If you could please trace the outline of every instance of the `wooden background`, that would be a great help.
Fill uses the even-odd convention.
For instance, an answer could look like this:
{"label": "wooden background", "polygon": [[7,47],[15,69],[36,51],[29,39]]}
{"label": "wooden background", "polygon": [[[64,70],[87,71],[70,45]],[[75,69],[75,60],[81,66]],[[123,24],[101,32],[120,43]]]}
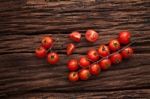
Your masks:
{"label": "wooden background", "polygon": [[[0,95],[1,99],[71,99],[103,99],[112,98],[116,99],[120,98],[127,99],[133,99],[137,98],[146,99],[150,98],[150,28],[150,0],[45,0],[0,0]],[[87,81],[80,81],[76,83],[72,83],[68,82],[67,77],[68,71],[66,67],[66,63],[70,58],[75,57],[79,57],[85,54],[88,48],[96,47],[100,44],[104,44],[112,38],[117,37],[117,34],[123,30],[129,30],[132,34],[133,39],[139,39],[131,46],[135,49],[135,53],[132,59],[124,61],[121,64],[113,66],[107,71],[102,73],[97,77],[93,77]],[[60,54],[61,60],[57,65],[50,65],[43,59],[37,59],[34,54],[35,49],[40,43],[40,39],[45,35],[51,35],[58,40],[55,44],[53,50]],[[65,43],[71,42],[68,38],[68,34],[72,31],[76,31],[74,30],[82,32],[83,37],[81,43],[76,44],[77,48],[75,52],[72,56],[66,57],[66,48]],[[85,41],[84,34],[87,29],[94,29],[98,32],[101,37],[96,43],[90,44]]]}

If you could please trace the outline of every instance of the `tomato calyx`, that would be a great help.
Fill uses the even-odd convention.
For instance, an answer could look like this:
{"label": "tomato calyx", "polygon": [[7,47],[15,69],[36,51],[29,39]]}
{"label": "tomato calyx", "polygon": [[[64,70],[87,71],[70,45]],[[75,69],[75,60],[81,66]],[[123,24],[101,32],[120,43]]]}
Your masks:
{"label": "tomato calyx", "polygon": [[74,71],[73,76],[76,76],[76,73]]}
{"label": "tomato calyx", "polygon": [[113,43],[115,47],[118,47],[118,43],[115,42]]}
{"label": "tomato calyx", "polygon": [[48,43],[47,42],[45,39],[41,41],[44,43]]}
{"label": "tomato calyx", "polygon": [[50,59],[52,59],[52,60],[56,57],[52,55],[51,57],[50,55]]}
{"label": "tomato calyx", "polygon": [[106,63],[104,64],[108,67],[110,67],[110,64]]}
{"label": "tomato calyx", "polygon": [[121,61],[119,59],[115,59],[115,62],[118,63]]}
{"label": "tomato calyx", "polygon": [[47,57],[47,59],[48,63],[52,64],[56,64],[59,60],[59,55],[58,54],[54,52],[50,52]]}
{"label": "tomato calyx", "polygon": [[105,47],[103,45],[102,47],[102,51],[105,51]]}

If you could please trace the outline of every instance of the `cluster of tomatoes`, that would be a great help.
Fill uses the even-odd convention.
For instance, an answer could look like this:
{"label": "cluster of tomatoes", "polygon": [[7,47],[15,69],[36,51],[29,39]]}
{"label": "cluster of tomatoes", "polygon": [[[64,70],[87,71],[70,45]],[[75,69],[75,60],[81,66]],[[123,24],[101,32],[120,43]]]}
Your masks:
{"label": "cluster of tomatoes", "polygon": [[[102,70],[106,70],[110,68],[112,64],[117,64],[121,62],[123,58],[127,58],[131,57],[133,53],[133,49],[128,45],[130,43],[131,35],[129,32],[120,32],[117,39],[112,39],[108,44],[104,45],[105,44],[100,45],[97,49],[91,49],[88,51],[86,56],[83,56],[78,59],[70,59],[68,62],[67,66],[70,72],[68,76],[68,78],[69,80],[74,82],[79,80],[87,80],[89,79],[91,75],[95,75],[95,76],[99,75]],[[97,32],[93,30],[89,30],[85,33],[85,37],[87,41],[91,42],[95,42],[98,40],[99,36]],[[81,36],[82,35],[78,32],[74,32],[70,34],[70,38],[73,40],[77,42],[80,42]],[[71,43],[72,44],[68,44],[67,51],[67,55],[69,55],[74,51],[75,45]]]}
{"label": "cluster of tomatoes", "polygon": [[54,39],[52,37],[48,36],[44,37],[41,41],[41,45],[37,48],[36,47],[35,53],[38,58],[43,58],[47,57],[47,59],[48,63],[52,64],[56,64],[59,60],[59,55],[55,52],[50,52],[52,47],[53,47]]}
{"label": "cluster of tomatoes", "polygon": [[[129,45],[131,37],[131,35],[130,33],[126,31],[127,32],[120,32],[118,36],[118,38],[110,40],[108,44],[101,44],[97,49],[93,48],[89,50],[88,51],[86,56],[83,56],[78,59],[70,59],[67,64],[67,66],[70,72],[68,76],[68,78],[69,80],[74,82],[79,80],[88,80],[92,74],[96,76],[99,75],[102,70],[106,70],[110,68],[112,64],[117,64],[121,62],[123,58],[128,58],[132,56],[133,52],[133,50]],[[56,64],[59,60],[59,55],[51,50],[54,44],[54,39],[48,35],[41,40],[41,44],[37,49],[36,47],[35,53],[38,58],[43,58],[47,57],[47,59],[48,63],[52,64]],[[99,38],[99,34],[95,31],[91,29],[86,31],[85,36],[86,40],[93,43],[97,41]],[[80,33],[76,31],[69,34],[69,38],[74,41],[76,42],[80,42],[81,40],[81,33]],[[70,55],[74,52],[75,48],[75,44],[71,43],[70,42],[67,46],[66,54],[69,55]]]}

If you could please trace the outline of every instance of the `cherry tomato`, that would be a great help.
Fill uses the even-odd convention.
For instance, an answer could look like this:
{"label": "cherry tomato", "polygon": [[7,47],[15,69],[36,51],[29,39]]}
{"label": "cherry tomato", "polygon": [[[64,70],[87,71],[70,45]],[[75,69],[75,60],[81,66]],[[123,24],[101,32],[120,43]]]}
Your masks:
{"label": "cherry tomato", "polygon": [[100,45],[98,49],[98,52],[100,56],[104,57],[109,55],[110,54],[110,50],[109,50],[108,46],[104,45]]}
{"label": "cherry tomato", "polygon": [[116,39],[112,40],[109,42],[109,49],[112,51],[118,51],[116,50],[120,49],[120,44],[118,40]]}
{"label": "cherry tomato", "polygon": [[93,75],[99,75],[99,74],[101,70],[99,65],[97,64],[92,64],[89,69],[90,73]]}
{"label": "cherry tomato", "polygon": [[133,49],[130,47],[128,47],[124,49],[121,51],[121,54],[123,58],[127,58],[131,57],[133,53]]}
{"label": "cherry tomato", "polygon": [[49,53],[47,57],[47,61],[51,64],[55,64],[59,61],[59,57],[57,53],[53,52]]}
{"label": "cherry tomato", "polygon": [[67,55],[71,55],[75,49],[75,45],[72,43],[71,43],[67,45]]}
{"label": "cherry tomato", "polygon": [[72,59],[68,61],[68,65],[67,66],[70,71],[75,71],[79,68],[78,63],[79,62],[75,59]]}
{"label": "cherry tomato", "polygon": [[94,49],[90,49],[87,54],[87,58],[92,61],[93,61],[93,62],[98,60],[99,59],[99,55],[97,51]]}
{"label": "cherry tomato", "polygon": [[87,30],[86,34],[85,35],[85,36],[87,40],[87,41],[92,42],[96,42],[98,40],[99,36],[99,35],[96,31],[92,30]]}
{"label": "cherry tomato", "polygon": [[46,55],[46,49],[44,47],[40,46],[41,47],[36,48],[35,53],[38,58],[44,58]]}
{"label": "cherry tomato", "polygon": [[103,59],[103,60],[99,62],[99,64],[102,70],[106,70],[111,66],[111,62],[110,59],[105,59],[107,58]]}
{"label": "cherry tomato", "polygon": [[121,44],[128,44],[130,41],[131,36],[130,32],[124,31],[122,32],[120,32],[119,35],[118,39]]}
{"label": "cherry tomato", "polygon": [[81,34],[79,32],[75,31],[76,32],[72,32],[69,36],[70,38],[76,42],[80,42],[81,38]]}
{"label": "cherry tomato", "polygon": [[122,61],[122,57],[120,53],[116,53],[114,54],[110,57],[111,63],[116,64],[120,63]]}
{"label": "cherry tomato", "polygon": [[53,41],[52,37],[47,36],[43,38],[41,42],[43,47],[46,49],[50,48],[51,46],[52,48]]}
{"label": "cherry tomato", "polygon": [[73,82],[75,82],[79,80],[79,76],[77,72],[70,72],[68,76],[68,79]]}
{"label": "cherry tomato", "polygon": [[88,68],[88,67],[90,64],[89,60],[85,57],[81,57],[79,60],[79,65],[83,68]]}
{"label": "cherry tomato", "polygon": [[87,69],[83,69],[79,71],[79,77],[81,80],[85,80],[89,79],[90,75],[91,77],[89,70]]}

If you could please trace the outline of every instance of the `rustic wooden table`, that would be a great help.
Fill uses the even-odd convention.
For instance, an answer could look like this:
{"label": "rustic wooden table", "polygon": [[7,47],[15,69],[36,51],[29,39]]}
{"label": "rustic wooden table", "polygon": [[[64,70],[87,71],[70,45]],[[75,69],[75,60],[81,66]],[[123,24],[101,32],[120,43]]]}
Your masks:
{"label": "rustic wooden table", "polygon": [[[150,0],[0,0],[0,95],[1,99],[53,99],[98,99],[102,98],[103,99],[112,98],[116,99],[120,98],[127,99],[133,99],[137,98],[146,99],[150,99]],[[132,34],[133,39],[139,39],[131,46],[135,49],[135,53],[132,59],[124,61],[121,64],[112,66],[108,71],[102,73],[97,77],[93,77],[87,81],[80,81],[76,83],[72,83],[68,82],[67,77],[68,72],[66,67],[66,63],[70,58],[84,55],[88,48],[96,47],[100,44],[104,44],[110,40],[110,38],[115,38],[121,30],[129,30]],[[34,50],[40,43],[40,39],[45,35],[51,35],[58,40],[55,44],[53,50],[60,54],[61,60],[57,65],[50,65],[43,59],[37,59],[34,54]],[[71,42],[68,38],[68,34],[72,31],[76,30],[82,32],[83,37],[84,35],[85,31],[90,28],[94,29],[99,32],[101,37],[96,43],[92,44],[87,43],[84,38],[82,39],[81,43],[76,44],[77,48],[74,54],[68,57],[66,55],[66,47],[64,46],[67,42]]]}

